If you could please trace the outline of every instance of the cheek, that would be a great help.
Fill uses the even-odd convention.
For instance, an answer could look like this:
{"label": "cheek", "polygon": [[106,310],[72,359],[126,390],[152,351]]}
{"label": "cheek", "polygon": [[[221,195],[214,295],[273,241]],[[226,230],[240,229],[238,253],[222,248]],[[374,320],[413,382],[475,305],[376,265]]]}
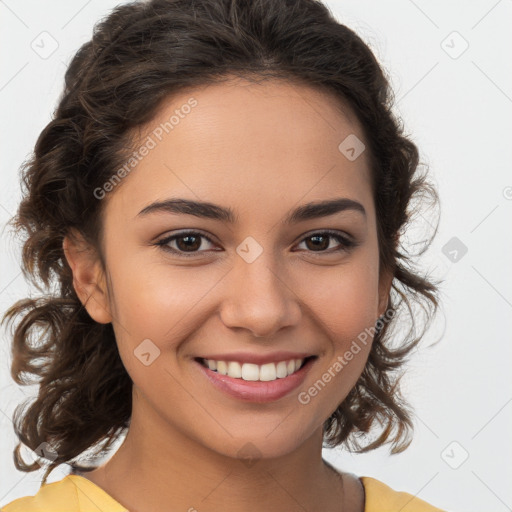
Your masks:
{"label": "cheek", "polygon": [[308,297],[308,302],[318,321],[325,326],[327,336],[343,345],[350,339],[355,339],[364,329],[373,325],[376,319],[376,312],[378,291],[377,272],[363,257],[358,260],[355,258],[345,265],[329,269],[318,269],[312,272],[308,280],[301,285],[302,293]]}
{"label": "cheek", "polygon": [[325,339],[325,357],[312,378],[315,388],[310,390],[312,394],[316,393],[320,396],[317,405],[325,408],[324,414],[331,414],[344,399],[355,384],[363,371],[371,348],[374,331],[378,290],[377,270],[370,259],[361,254],[361,258],[354,258],[335,269],[317,269],[308,282],[301,285],[303,294],[307,293],[308,303],[315,320],[314,330],[321,330],[321,334]]}
{"label": "cheek", "polygon": [[204,267],[173,267],[163,264],[128,264],[125,260],[124,264],[116,266],[112,276],[115,295],[115,321],[118,325],[121,336],[130,338],[130,344],[138,345],[144,338],[152,339],[160,347],[179,337],[191,319],[197,316],[197,308],[203,299],[207,303],[207,296],[222,276]]}

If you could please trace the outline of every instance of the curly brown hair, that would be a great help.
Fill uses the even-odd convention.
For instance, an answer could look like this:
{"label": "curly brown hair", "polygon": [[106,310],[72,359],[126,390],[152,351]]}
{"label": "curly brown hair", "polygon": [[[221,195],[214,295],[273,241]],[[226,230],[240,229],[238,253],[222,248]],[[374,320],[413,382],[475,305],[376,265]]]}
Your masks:
{"label": "curly brown hair", "polygon": [[[13,452],[16,469],[28,472],[41,468],[37,462],[26,464],[20,452],[21,443],[33,450],[46,441],[55,450],[43,479],[59,464],[69,463],[85,472],[95,467],[79,465],[81,453],[91,448],[104,455],[130,424],[132,382],[120,359],[112,325],[96,323],[88,314],[74,290],[72,272],[63,253],[63,239],[75,229],[101,254],[102,215],[103,202],[92,192],[106,182],[133,151],[133,129],[154,118],[162,101],[182,89],[219,82],[231,75],[256,79],[283,78],[325,90],[350,106],[363,127],[366,147],[370,155],[373,198],[376,210],[380,272],[391,271],[393,278],[388,304],[392,319],[377,326],[367,364],[353,389],[324,424],[324,441],[329,448],[344,444],[351,451],[364,452],[392,442],[392,454],[406,450],[412,439],[412,409],[402,398],[399,383],[409,354],[423,336],[438,307],[438,285],[414,267],[411,259],[424,253],[438,229],[420,251],[412,256],[399,240],[426,197],[438,202],[437,191],[420,171],[418,148],[404,133],[401,121],[393,114],[394,98],[387,77],[369,47],[351,30],[337,21],[327,7],[318,0],[147,0],[120,5],[95,26],[92,39],[78,50],[65,73],[65,88],[52,118],[39,136],[32,155],[21,167],[24,197],[10,223],[17,233],[23,232],[23,273],[42,293],[41,297],[18,300],[4,315],[3,322],[22,316],[12,332],[12,378],[20,385],[39,383],[38,397],[22,413],[23,403],[14,411],[13,424],[20,441]],[[401,339],[390,331],[402,312],[409,315],[413,326]],[[427,316],[423,331],[416,333],[414,304],[420,305]],[[376,440],[363,447],[358,440],[368,434],[376,422],[383,428]],[[414,197],[423,200],[413,206]]]}

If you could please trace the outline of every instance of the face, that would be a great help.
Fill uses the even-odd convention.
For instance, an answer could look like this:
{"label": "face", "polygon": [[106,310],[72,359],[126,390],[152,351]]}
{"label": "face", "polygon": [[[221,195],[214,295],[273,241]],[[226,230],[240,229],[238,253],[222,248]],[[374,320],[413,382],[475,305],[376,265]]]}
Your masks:
{"label": "face", "polygon": [[[276,80],[258,84],[238,80],[187,91],[164,102],[157,117],[139,131],[142,150],[137,164],[105,197],[103,249],[107,273],[98,272],[97,287],[76,290],[93,298],[86,303],[90,315],[98,322],[112,322],[122,360],[134,384],[134,410],[144,410],[144,418],[216,452],[233,456],[250,441],[264,458],[289,453],[310,438],[345,398],[364,368],[371,346],[371,336],[362,344],[360,335],[372,327],[386,308],[390,279],[379,279],[378,242],[367,152],[348,159],[338,146],[349,136],[364,140],[356,117],[329,95],[311,88]],[[227,391],[213,383],[222,379],[210,375],[195,359],[236,353],[242,363],[252,356],[289,361],[291,355],[310,356],[299,377],[280,377],[273,381],[246,383],[250,390],[240,391],[241,378]],[[347,199],[346,208],[305,209],[303,205]],[[179,199],[217,206],[177,210],[169,201]],[[69,258],[75,274],[75,288],[81,278],[80,261]]]}

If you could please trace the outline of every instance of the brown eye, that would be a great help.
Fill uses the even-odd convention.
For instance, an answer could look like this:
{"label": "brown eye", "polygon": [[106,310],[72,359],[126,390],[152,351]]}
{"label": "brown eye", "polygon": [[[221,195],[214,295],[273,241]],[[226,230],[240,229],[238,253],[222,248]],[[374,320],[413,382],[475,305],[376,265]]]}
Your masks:
{"label": "brown eye", "polygon": [[[176,237],[177,247],[178,245],[179,250],[189,251],[189,250],[193,251],[200,248],[202,242],[200,237],[193,235],[186,235],[182,236]],[[183,244],[179,243],[183,240]]]}
{"label": "brown eye", "polygon": [[[212,239],[201,233],[192,231],[190,232],[184,232],[167,237],[157,242],[155,245],[159,246],[164,250],[184,257],[194,256],[203,252],[203,250],[199,251],[198,249],[203,246],[203,239],[213,245]],[[170,245],[175,242],[176,248],[175,248]]]}
{"label": "brown eye", "polygon": [[[308,249],[314,252],[326,252],[330,253],[334,252],[345,251],[357,245],[357,243],[337,232],[325,231],[327,232],[319,232],[305,238],[301,243],[305,243]],[[328,251],[332,239],[336,240],[341,247],[332,251]]]}
{"label": "brown eye", "polygon": [[[331,236],[319,235],[314,235],[306,239],[306,245],[313,250],[324,250],[329,248]],[[308,240],[312,242],[312,244],[307,243]]]}

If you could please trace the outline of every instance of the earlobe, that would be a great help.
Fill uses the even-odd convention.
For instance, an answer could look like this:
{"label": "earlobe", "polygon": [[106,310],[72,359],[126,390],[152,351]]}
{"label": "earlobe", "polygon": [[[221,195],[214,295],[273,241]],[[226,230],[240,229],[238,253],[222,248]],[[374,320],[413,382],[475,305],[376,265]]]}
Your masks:
{"label": "earlobe", "polygon": [[93,320],[103,324],[112,322],[105,277],[100,259],[95,248],[90,246],[76,230],[73,230],[63,238],[63,249],[66,260],[71,269],[73,276],[73,286],[79,299]]}

